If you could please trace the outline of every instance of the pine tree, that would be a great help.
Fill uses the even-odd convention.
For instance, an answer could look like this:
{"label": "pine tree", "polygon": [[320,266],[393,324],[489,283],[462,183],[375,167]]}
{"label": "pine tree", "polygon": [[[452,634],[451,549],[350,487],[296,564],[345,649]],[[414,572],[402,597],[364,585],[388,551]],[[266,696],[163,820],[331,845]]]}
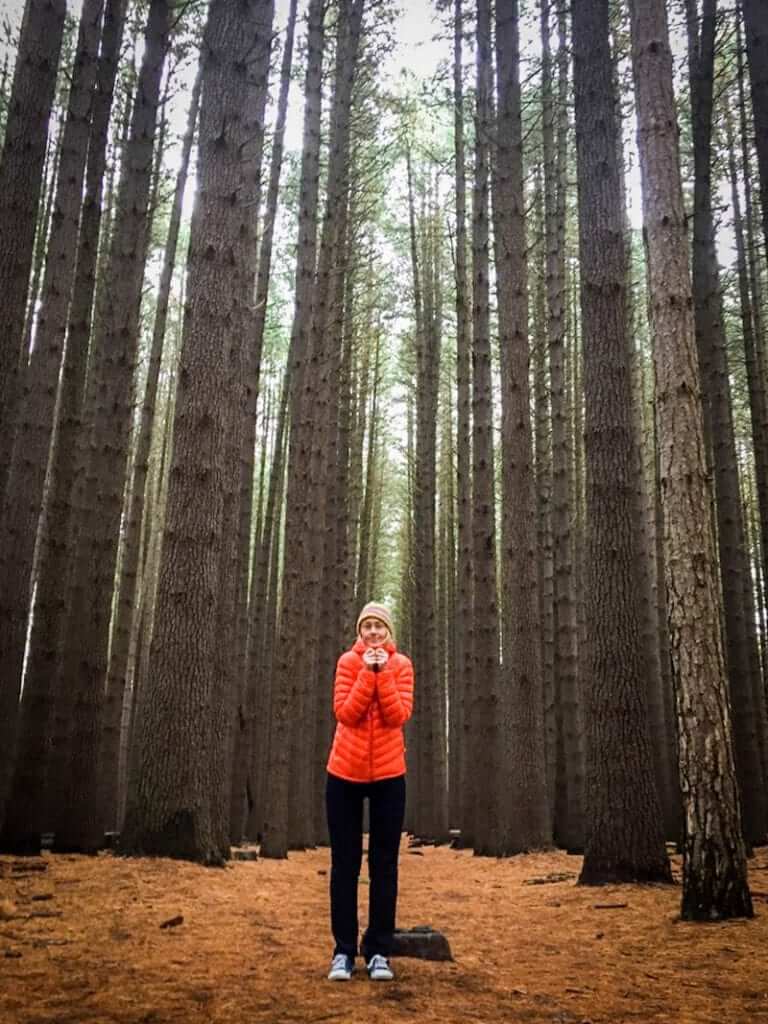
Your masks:
{"label": "pine tree", "polygon": [[220,678],[223,653],[218,611],[222,598],[222,575],[229,571],[227,538],[223,534],[226,494],[235,492],[238,462],[226,456],[233,428],[229,421],[240,413],[241,346],[253,281],[248,260],[246,220],[253,214],[243,201],[231,202],[240,191],[242,153],[248,127],[249,57],[262,26],[258,23],[259,3],[254,0],[244,8],[240,0],[214,0],[210,7],[205,36],[199,139],[199,187],[191,226],[188,289],[174,427],[173,461],[159,584],[157,622],[137,713],[138,771],[132,783],[121,846],[126,853],[174,856],[210,864],[227,859],[229,846],[227,815],[221,813],[228,782],[227,747],[227,702]]}
{"label": "pine tree", "polygon": [[636,542],[632,510],[633,471],[636,463],[627,324],[627,277],[612,58],[609,41],[609,0],[575,0],[572,8],[579,213],[579,243],[584,360],[587,537],[585,599],[589,646],[585,685],[585,709],[587,725],[586,818],[585,856],[579,881],[593,885],[610,881],[667,881],[671,880],[653,771],[642,666],[637,597],[635,590]]}
{"label": "pine tree", "polygon": [[503,665],[499,684],[501,729],[499,753],[503,778],[497,852],[507,855],[550,845],[551,825],[546,793],[540,612],[537,571],[539,553],[536,534],[535,489],[529,378],[528,300],[520,74],[519,12],[516,0],[496,8],[497,121],[493,184],[493,202],[502,388],[501,456],[502,460],[502,623]]}
{"label": "pine tree", "polygon": [[[37,221],[38,204],[44,182],[43,170],[66,14],[66,0],[27,0],[25,8],[0,160],[0,329],[0,495],[4,494],[11,452],[23,332]],[[12,749],[11,725],[15,717],[13,706],[18,694],[2,706],[0,742],[4,763]],[[0,769],[0,814],[4,800],[8,767]]]}
{"label": "pine tree", "polygon": [[660,480],[664,519],[665,566],[680,753],[680,776],[684,806],[682,919],[709,920],[752,915],[739,813],[739,798],[733,754],[721,626],[721,613],[697,358],[685,216],[680,175],[671,54],[664,0],[631,0],[634,77],[638,108],[638,138],[643,186],[643,202],[656,378],[656,405],[660,446]]}

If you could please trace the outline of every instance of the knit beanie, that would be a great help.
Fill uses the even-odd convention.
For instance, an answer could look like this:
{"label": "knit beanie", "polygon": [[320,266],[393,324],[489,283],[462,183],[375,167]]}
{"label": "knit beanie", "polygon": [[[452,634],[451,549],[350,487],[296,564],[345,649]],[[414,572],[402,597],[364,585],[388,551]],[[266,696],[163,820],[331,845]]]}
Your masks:
{"label": "knit beanie", "polygon": [[394,631],[392,619],[390,612],[384,605],[374,602],[369,602],[362,609],[357,619],[356,630],[359,636],[361,623],[367,618],[376,618],[386,625],[392,638],[394,638]]}

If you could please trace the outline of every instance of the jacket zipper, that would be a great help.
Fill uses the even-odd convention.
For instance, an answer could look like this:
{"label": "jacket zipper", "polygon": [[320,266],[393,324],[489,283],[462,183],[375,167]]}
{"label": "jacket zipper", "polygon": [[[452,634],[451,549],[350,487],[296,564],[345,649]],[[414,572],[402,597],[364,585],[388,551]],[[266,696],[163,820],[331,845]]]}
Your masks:
{"label": "jacket zipper", "polygon": [[369,710],[369,771],[370,781],[373,781],[373,711],[371,706]]}

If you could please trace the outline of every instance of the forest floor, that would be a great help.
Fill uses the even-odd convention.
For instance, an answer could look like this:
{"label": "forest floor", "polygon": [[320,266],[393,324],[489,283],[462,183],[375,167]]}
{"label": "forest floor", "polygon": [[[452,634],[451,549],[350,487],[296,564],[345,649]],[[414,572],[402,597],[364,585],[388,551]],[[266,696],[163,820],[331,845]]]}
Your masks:
{"label": "forest floor", "polygon": [[[574,883],[581,859],[561,853],[529,855],[507,860],[482,859],[447,847],[410,849],[404,836],[401,860],[399,927],[429,924],[448,936],[455,961],[438,963],[398,957],[394,983],[371,983],[360,969],[348,984],[325,981],[331,951],[327,903],[329,852],[325,849],[291,854],[287,861],[235,861],[218,870],[173,861],[48,855],[29,862],[0,857],[0,1022],[6,1024],[250,1024],[254,1022],[340,1022],[380,1024],[416,1019],[421,1023],[626,1024],[633,1022],[694,1024],[755,1024],[768,1021],[768,848],[760,849],[749,865],[757,918],[707,926],[679,922],[679,886],[581,888]],[[361,878],[361,917],[367,906],[367,879]]]}

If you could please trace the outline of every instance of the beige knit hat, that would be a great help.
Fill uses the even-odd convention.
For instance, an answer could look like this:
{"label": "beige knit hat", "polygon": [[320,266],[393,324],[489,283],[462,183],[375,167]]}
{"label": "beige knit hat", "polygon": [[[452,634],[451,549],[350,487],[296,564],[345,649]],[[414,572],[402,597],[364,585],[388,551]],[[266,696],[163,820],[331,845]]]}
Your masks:
{"label": "beige knit hat", "polygon": [[387,627],[392,638],[394,638],[394,629],[391,614],[385,606],[376,602],[369,602],[362,609],[357,619],[356,630],[359,636],[361,622],[367,618],[376,618],[383,622]]}

